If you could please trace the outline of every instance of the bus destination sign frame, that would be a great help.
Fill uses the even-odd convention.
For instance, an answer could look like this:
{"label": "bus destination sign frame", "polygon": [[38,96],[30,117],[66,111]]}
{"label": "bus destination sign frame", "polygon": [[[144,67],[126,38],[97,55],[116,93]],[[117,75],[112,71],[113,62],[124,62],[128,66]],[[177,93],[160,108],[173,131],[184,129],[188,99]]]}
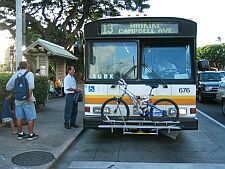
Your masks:
{"label": "bus destination sign frame", "polygon": [[101,23],[100,30],[100,35],[132,35],[151,34],[179,34],[179,25],[178,23],[152,22],[132,22],[128,23]]}

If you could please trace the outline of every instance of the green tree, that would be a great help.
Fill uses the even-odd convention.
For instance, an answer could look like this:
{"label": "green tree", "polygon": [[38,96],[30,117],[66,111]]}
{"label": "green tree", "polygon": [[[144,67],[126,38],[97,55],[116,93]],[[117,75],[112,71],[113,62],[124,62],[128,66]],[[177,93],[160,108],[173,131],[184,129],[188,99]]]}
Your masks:
{"label": "green tree", "polygon": [[223,44],[216,44],[212,45],[207,45],[203,47],[199,47],[197,50],[197,59],[205,59],[209,60],[210,64],[211,67],[215,67],[219,69],[224,69],[225,63],[225,45]]}
{"label": "green tree", "polygon": [[[124,10],[137,11],[141,12],[146,9],[150,8],[150,5],[146,3],[149,0],[78,0],[74,1],[68,0],[23,0],[23,14],[24,12],[26,17],[27,39],[28,43],[30,43],[38,38],[40,38],[65,47],[66,49],[70,49],[76,40],[79,39],[80,32],[84,24],[88,21],[93,20],[97,20],[105,15],[112,16],[116,16],[120,15],[119,10]],[[15,38],[15,0],[1,0],[0,17],[0,30],[9,30],[13,37]]]}

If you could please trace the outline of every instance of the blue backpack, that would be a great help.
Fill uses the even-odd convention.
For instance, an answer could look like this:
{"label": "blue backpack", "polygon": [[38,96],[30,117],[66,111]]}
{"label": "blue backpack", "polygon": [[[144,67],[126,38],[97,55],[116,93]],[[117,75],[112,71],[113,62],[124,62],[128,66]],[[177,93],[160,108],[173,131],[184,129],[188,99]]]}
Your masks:
{"label": "blue backpack", "polygon": [[14,99],[22,101],[23,100],[27,100],[29,97],[29,85],[27,79],[25,78],[26,74],[30,71],[26,71],[23,75],[20,73],[17,74],[17,78],[15,79],[13,93]]}

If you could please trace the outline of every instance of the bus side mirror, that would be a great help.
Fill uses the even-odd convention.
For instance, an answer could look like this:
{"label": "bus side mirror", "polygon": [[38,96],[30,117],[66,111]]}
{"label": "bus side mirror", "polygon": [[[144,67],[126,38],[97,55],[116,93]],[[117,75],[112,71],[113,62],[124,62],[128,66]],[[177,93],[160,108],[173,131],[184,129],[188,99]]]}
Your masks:
{"label": "bus side mirror", "polygon": [[73,53],[75,56],[79,55],[77,56],[83,55],[83,46],[81,42],[77,41],[74,43],[73,49]]}
{"label": "bus side mirror", "polygon": [[204,71],[209,70],[210,67],[209,62],[209,61],[205,59],[202,59],[198,61],[198,70],[200,71]]}

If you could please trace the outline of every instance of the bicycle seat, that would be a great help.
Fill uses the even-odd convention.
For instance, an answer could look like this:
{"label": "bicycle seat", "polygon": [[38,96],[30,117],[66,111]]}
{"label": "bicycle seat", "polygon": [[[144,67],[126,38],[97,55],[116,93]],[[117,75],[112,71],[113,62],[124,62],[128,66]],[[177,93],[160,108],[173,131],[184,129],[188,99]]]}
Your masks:
{"label": "bicycle seat", "polygon": [[146,85],[151,87],[152,89],[160,87],[159,86],[159,84],[146,84]]}

